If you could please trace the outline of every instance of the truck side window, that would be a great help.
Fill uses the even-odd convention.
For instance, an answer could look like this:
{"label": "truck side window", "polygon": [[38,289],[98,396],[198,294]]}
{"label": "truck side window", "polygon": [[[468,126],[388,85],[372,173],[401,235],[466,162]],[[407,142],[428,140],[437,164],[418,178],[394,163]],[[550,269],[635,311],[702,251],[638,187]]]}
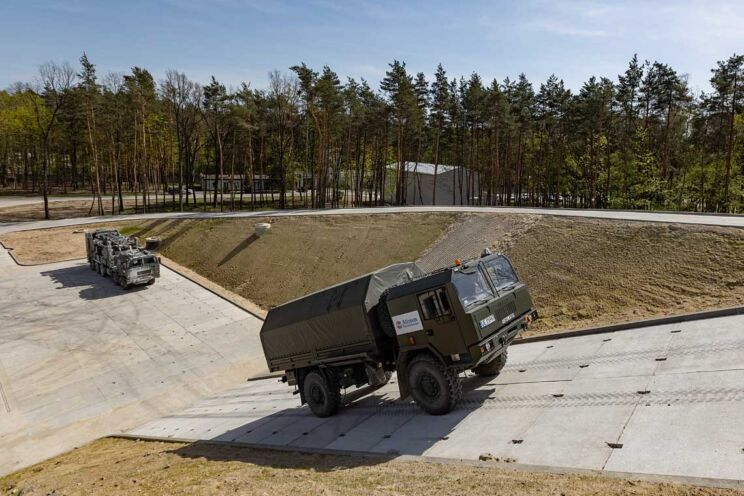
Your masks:
{"label": "truck side window", "polygon": [[424,315],[424,319],[428,320],[451,314],[451,308],[444,288],[438,288],[438,289],[421,294],[418,296],[421,308]]}

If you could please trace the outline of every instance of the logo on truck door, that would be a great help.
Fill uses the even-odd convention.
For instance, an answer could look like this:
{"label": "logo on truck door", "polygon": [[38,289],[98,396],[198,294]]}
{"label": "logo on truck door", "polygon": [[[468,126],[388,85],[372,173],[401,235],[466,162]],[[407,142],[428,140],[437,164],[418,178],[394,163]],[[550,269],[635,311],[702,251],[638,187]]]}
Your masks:
{"label": "logo on truck door", "polygon": [[414,311],[394,316],[393,315],[392,319],[396,329],[396,334],[399,335],[416,331],[423,330],[423,326],[418,311]]}

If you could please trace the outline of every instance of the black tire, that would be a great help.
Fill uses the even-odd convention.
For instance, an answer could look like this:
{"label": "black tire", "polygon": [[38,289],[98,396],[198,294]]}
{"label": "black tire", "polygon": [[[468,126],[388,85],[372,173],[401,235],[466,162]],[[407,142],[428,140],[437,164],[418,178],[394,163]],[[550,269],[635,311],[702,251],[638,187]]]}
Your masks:
{"label": "black tire", "polygon": [[423,354],[415,357],[408,366],[408,381],[412,396],[417,405],[429,414],[436,415],[442,415],[452,411],[462,395],[462,385],[457,372],[447,368],[432,356],[428,354]]}
{"label": "black tire", "polygon": [[90,269],[95,271],[96,267],[95,269],[95,262],[93,261],[89,261],[89,265]]}
{"label": "black tire", "polygon": [[387,295],[383,294],[378,303],[376,307],[378,320],[381,328],[387,337],[396,338],[396,333],[395,328],[393,324],[391,316],[387,307],[386,300],[386,296]]}
{"label": "black tire", "polygon": [[331,416],[337,412],[341,402],[340,388],[335,380],[329,379],[323,374],[317,371],[311,371],[305,377],[303,383],[303,393],[305,400],[313,413],[317,416],[323,418]]}
{"label": "black tire", "polygon": [[508,354],[508,350],[505,350],[489,362],[480,364],[473,369],[474,373],[481,377],[493,377],[498,376],[500,372],[504,367],[506,363]]}
{"label": "black tire", "polygon": [[148,287],[149,286],[150,286],[154,284],[155,282],[155,278],[153,278],[151,279],[147,282]]}

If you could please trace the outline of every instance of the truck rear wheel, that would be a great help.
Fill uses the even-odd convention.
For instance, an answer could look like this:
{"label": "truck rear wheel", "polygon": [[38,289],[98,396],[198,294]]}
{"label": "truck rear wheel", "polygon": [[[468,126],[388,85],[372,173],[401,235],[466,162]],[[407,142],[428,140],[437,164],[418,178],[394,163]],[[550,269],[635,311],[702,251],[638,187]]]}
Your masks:
{"label": "truck rear wheel", "polygon": [[473,369],[474,373],[481,377],[496,377],[504,367],[507,360],[507,350],[505,350],[489,362],[480,364]]}
{"label": "truck rear wheel", "polygon": [[317,416],[322,418],[331,416],[337,412],[341,402],[340,388],[335,380],[328,379],[325,375],[317,371],[312,371],[305,376],[303,383],[303,393],[305,400],[313,413]]}
{"label": "truck rear wheel", "polygon": [[408,381],[414,401],[426,412],[433,415],[442,415],[452,411],[462,394],[462,386],[459,376],[456,371],[447,368],[433,357],[427,354],[415,357],[411,362],[408,368]]}

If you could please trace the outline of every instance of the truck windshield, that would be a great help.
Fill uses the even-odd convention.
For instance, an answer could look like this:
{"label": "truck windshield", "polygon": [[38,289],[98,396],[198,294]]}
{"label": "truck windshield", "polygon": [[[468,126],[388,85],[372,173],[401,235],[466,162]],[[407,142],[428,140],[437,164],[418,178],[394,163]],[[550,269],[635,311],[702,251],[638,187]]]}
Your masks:
{"label": "truck windshield", "polygon": [[466,310],[480,303],[483,303],[493,298],[494,296],[487,282],[479,270],[473,272],[467,273],[461,271],[453,272],[452,281],[464,309]]}
{"label": "truck windshield", "polygon": [[156,263],[154,257],[143,257],[141,258],[136,258],[130,261],[129,266],[132,267],[142,266],[146,264]]}
{"label": "truck windshield", "polygon": [[497,290],[500,290],[516,284],[518,280],[515,272],[509,261],[504,257],[500,256],[484,263],[487,272]]}

